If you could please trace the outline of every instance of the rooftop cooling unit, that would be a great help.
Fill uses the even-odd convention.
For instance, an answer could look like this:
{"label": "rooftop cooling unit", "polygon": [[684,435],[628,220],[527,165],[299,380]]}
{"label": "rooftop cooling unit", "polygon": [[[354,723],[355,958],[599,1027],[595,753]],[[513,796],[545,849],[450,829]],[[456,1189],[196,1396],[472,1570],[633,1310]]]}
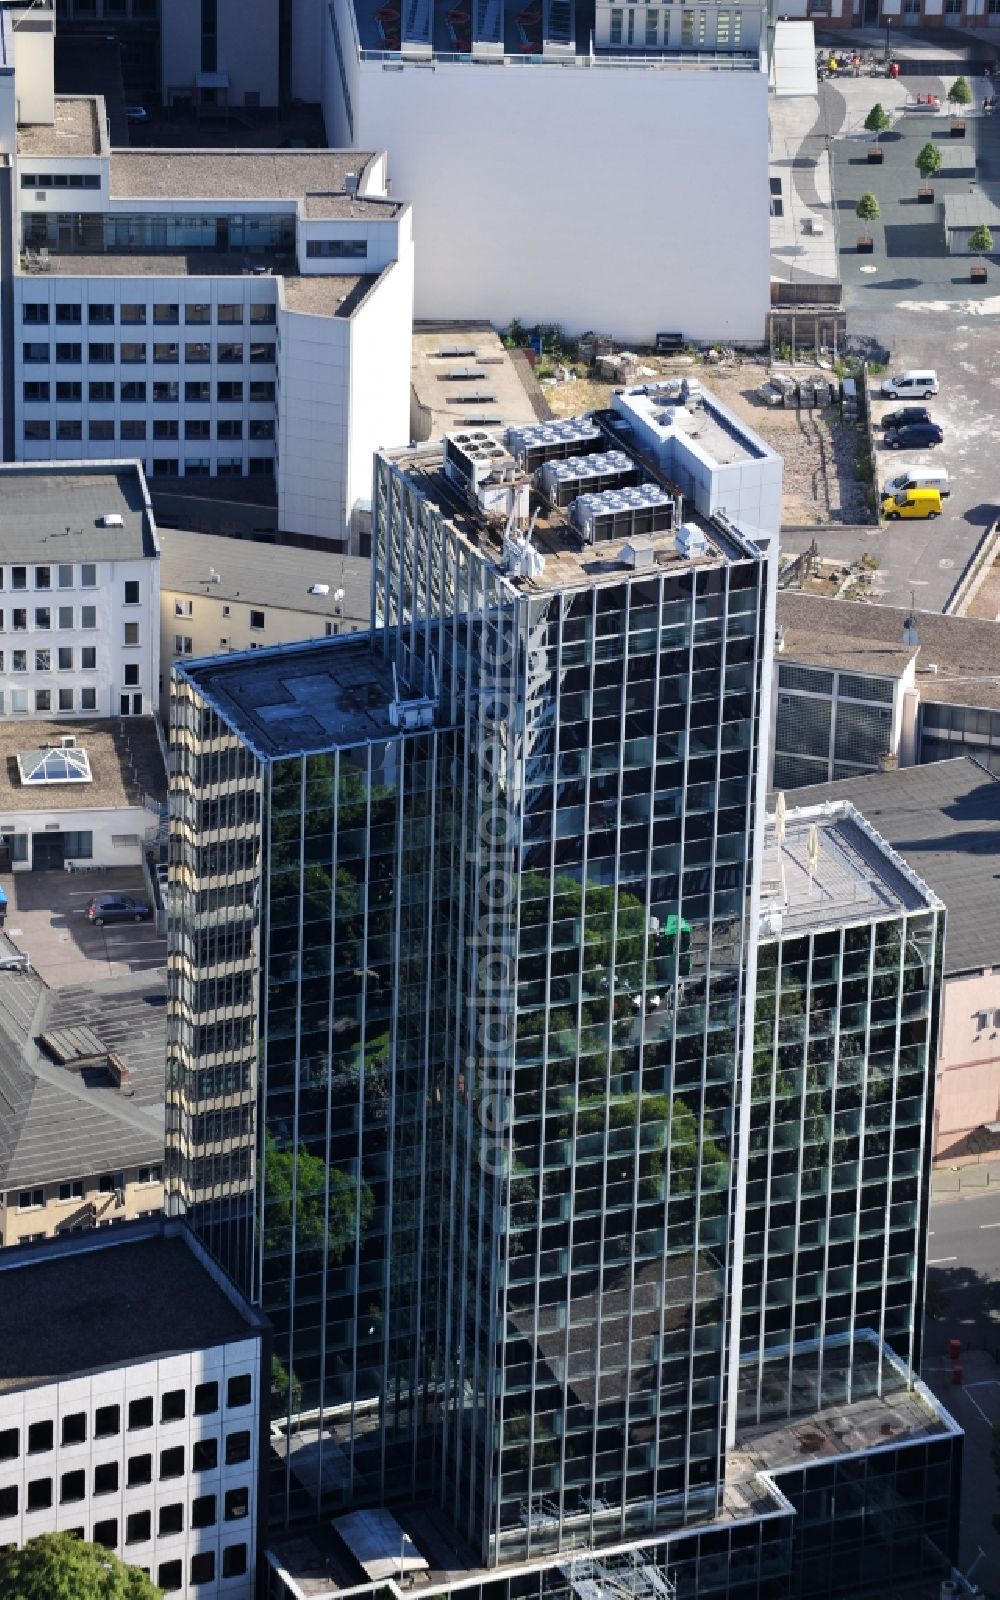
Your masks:
{"label": "rooftop cooling unit", "polygon": [[124,519],[122,515],[118,513],[107,513],[97,517],[97,525],[104,528],[124,528]]}
{"label": "rooftop cooling unit", "polygon": [[582,454],[588,447],[599,446],[603,439],[601,431],[588,415],[579,417],[509,428],[504,436],[507,447],[525,473],[533,474],[544,462]]}
{"label": "rooftop cooling unit", "polygon": [[535,475],[538,489],[557,506],[566,507],[582,493],[613,489],[638,484],[641,478],[641,470],[626,453],[620,450],[614,450],[605,453],[575,456],[543,463]]}
{"label": "rooftop cooling unit", "polygon": [[644,484],[600,493],[584,494],[574,501],[570,510],[571,519],[586,543],[593,544],[622,540],[630,543],[639,538],[671,529],[674,524],[674,501],[672,496],[656,484]]}
{"label": "rooftop cooling unit", "polygon": [[698,527],[691,523],[684,523],[678,529],[676,535],[676,543],[678,552],[685,557],[694,557],[706,554],[708,549],[708,542],[705,533]]}

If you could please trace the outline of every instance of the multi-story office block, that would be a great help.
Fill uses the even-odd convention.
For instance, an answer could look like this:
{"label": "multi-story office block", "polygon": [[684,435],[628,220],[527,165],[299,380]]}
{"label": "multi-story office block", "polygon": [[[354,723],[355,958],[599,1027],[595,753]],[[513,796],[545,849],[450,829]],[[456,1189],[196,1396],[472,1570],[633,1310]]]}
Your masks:
{"label": "multi-story office block", "polygon": [[356,151],[111,150],[101,97],[53,97],[50,58],[13,56],[14,13],[1,10],[7,68],[0,70],[0,139],[13,158],[7,222],[15,243],[11,337],[5,340],[4,454],[22,460],[138,457],[155,479],[228,476],[258,478],[263,499],[276,499],[279,529],[345,545],[369,503],[372,451],[408,438],[412,263],[409,208],[388,196],[384,155]]}
{"label": "multi-story office block", "polygon": [[731,525],[678,525],[676,498],[636,459],[638,510],[622,488],[563,509],[541,496],[528,541],[530,480],[500,446],[457,438],[376,467],[374,633],[175,670],[177,923],[173,971],[171,1177],[177,1203],[276,1322],[275,1354],[289,1372],[287,1412],[312,1412],[323,1475],[300,1472],[292,1438],[274,1493],[274,1515],[413,1498],[429,1484],[485,1561],[555,1549],[579,1534],[602,1543],[714,1513],[727,1426],[727,1315],[735,1267],[731,1196],[744,985],[744,913],[751,870],[769,565]]}
{"label": "multi-story office block", "polygon": [[[753,1077],[759,916],[778,939],[774,864],[765,854],[761,730],[768,728],[774,560],[722,514],[697,521],[619,411],[494,436],[473,431],[375,461],[371,632],[174,667],[174,921],[168,1054],[168,1200],[269,1315],[275,1329],[270,1520],[319,1530],[273,1556],[273,1594],[299,1597],[295,1569],[345,1589],[424,1566],[436,1593],[466,1582],[500,1600],[597,1583],[628,1592],[811,1600],[836,1593],[815,1562],[814,1493],[839,1447],[830,1407],[844,1411],[861,1453],[875,1440],[924,1472],[932,1438],[943,1448],[931,1537],[914,1552],[894,1520],[844,1534],[882,1577],[946,1570],[956,1542],[951,1487],[958,1436],[883,1344],[913,1336],[920,1262],[918,1203],[895,1289],[842,1315],[835,1277],[827,1297],[805,1249],[839,1233],[803,1213],[771,1222],[751,1188],[792,1177],[777,1159],[761,1168],[753,1097],[792,1101],[792,1076]],[[794,936],[818,939],[807,986],[834,982],[827,932],[845,940],[837,1019],[844,1052],[823,1056],[818,1033],[807,1071],[827,1074],[806,1109],[829,1193],[853,1160],[870,1209],[915,1176],[912,1137],[926,1111],[938,903],[854,817],[824,828],[815,907],[796,882]],[[755,1325],[762,1260],[770,1281],[793,1280],[794,1318]],[[866,929],[869,985],[851,967],[855,923]],[[854,1058],[867,995],[872,1069]],[[873,1230],[867,1208],[850,1233],[863,1264]],[[869,865],[875,884],[850,915],[848,889]],[[807,1451],[790,1418],[812,1419]],[[884,1097],[890,1055],[901,1087]],[[864,1115],[849,1096],[867,1083]]]}
{"label": "multi-story office block", "polygon": [[[746,1211],[746,1255],[740,1345],[745,1363],[757,1358],[773,1377],[784,1355],[789,1405],[797,1382],[797,1347],[819,1347],[809,1359],[820,1381],[824,1343],[868,1329],[919,1369],[936,1048],[940,1010],[944,925],[942,903],[851,806],[842,802],[788,811],[786,821],[769,825],[762,885],[762,932],[758,958]],[[775,1404],[751,1384],[746,1370],[748,1421]]]}
{"label": "multi-story office block", "polygon": [[246,1304],[184,1228],[159,1222],[134,1224],[118,1234],[81,1235],[0,1255],[0,1539],[19,1544],[45,1532],[70,1532],[116,1551],[125,1561],[145,1569],[165,1594],[209,1600],[249,1600],[254,1593],[255,1521],[259,1469],[263,1319]]}
{"label": "multi-story office block", "polygon": [[159,678],[159,544],[143,473],[139,464],[104,461],[0,465],[0,715],[25,718],[149,716],[156,703]]}

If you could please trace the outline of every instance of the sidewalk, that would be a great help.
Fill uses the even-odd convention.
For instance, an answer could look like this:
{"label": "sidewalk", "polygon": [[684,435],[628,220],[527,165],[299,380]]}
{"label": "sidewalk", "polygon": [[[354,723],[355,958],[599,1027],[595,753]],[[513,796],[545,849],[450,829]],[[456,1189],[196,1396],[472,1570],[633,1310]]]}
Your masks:
{"label": "sidewalk", "polygon": [[1000,1160],[983,1162],[959,1168],[936,1168],[932,1170],[932,1195],[936,1198],[942,1198],[952,1194],[957,1195],[968,1191],[980,1192],[988,1188],[1000,1189]]}

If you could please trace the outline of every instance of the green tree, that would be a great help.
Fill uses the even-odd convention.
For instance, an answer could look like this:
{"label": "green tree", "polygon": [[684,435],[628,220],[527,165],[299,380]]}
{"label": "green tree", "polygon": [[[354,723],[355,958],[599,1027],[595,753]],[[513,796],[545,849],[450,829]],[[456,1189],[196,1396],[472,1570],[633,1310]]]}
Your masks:
{"label": "green tree", "polygon": [[933,142],[927,142],[920,150],[915,160],[915,165],[923,178],[927,180],[934,176],[940,169],[942,162],[940,149]]}
{"label": "green tree", "polygon": [[[325,1162],[302,1146],[279,1150],[272,1136],[267,1137],[265,1152],[265,1247],[270,1253],[290,1249],[294,1221],[297,1250],[321,1250],[326,1236],[328,1258],[337,1264],[356,1241],[359,1223],[362,1233],[370,1221],[375,1206],[371,1189],[335,1168],[328,1169]],[[329,1184],[329,1206],[324,1203],[328,1180]],[[294,1189],[298,1192],[296,1209],[294,1201]]]}
{"label": "green tree", "polygon": [[158,1600],[163,1593],[139,1568],[126,1565],[112,1552],[101,1546],[85,1542],[63,1533],[50,1533],[31,1539],[21,1548],[8,1547],[0,1556],[0,1600]]}
{"label": "green tree", "polygon": [[970,105],[973,97],[969,83],[964,76],[959,76],[948,91],[948,99],[955,107],[962,107]]}
{"label": "green tree", "polygon": [[990,228],[985,224],[980,224],[971,234],[968,243],[968,248],[971,253],[979,255],[988,255],[993,253],[994,241]]}
{"label": "green tree", "polygon": [[863,221],[870,221],[877,220],[880,215],[880,208],[878,200],[872,192],[864,192],[856,204],[856,216]]}
{"label": "green tree", "polygon": [[865,129],[875,135],[877,142],[880,135],[889,128],[891,120],[881,103],[875,103],[867,115],[864,124]]}
{"label": "green tree", "polygon": [[302,1384],[293,1369],[289,1377],[289,1370],[277,1355],[272,1355],[271,1372],[271,1409],[273,1415],[281,1415],[289,1409],[289,1398],[291,1402],[290,1408],[293,1414],[301,1410],[302,1396]]}

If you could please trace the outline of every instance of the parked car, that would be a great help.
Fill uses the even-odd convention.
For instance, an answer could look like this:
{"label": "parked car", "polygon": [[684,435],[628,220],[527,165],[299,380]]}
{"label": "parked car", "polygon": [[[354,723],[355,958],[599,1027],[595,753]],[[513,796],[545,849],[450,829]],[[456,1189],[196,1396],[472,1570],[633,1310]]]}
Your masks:
{"label": "parked car", "polygon": [[928,408],[921,406],[905,406],[885,414],[881,420],[881,424],[884,429],[895,429],[917,423],[928,423],[932,421]]}
{"label": "parked car", "polygon": [[938,489],[926,488],[916,488],[883,498],[881,505],[882,515],[888,520],[913,519],[934,519],[941,515],[941,497]]}
{"label": "parked car", "polygon": [[911,369],[884,380],[881,385],[881,393],[883,397],[897,399],[922,398],[927,399],[938,392],[939,385],[936,372],[931,369]]}
{"label": "parked car", "polygon": [[141,921],[151,917],[151,908],[145,900],[127,895],[105,894],[95,897],[87,907],[86,914],[89,921],[99,926],[107,922],[126,921]]}
{"label": "parked car", "polygon": [[149,119],[149,113],[143,105],[135,104],[126,107],[126,115],[128,123],[146,123]]}
{"label": "parked car", "polygon": [[26,972],[31,970],[30,960],[27,953],[18,951],[10,951],[0,954],[0,971],[19,971]]}
{"label": "parked car", "polygon": [[885,435],[885,444],[892,449],[906,449],[932,447],[943,442],[944,436],[942,428],[938,425],[931,423],[911,424],[898,429],[889,429]]}
{"label": "parked car", "polygon": [[950,481],[948,473],[945,469],[919,463],[914,463],[887,479],[883,489],[883,495],[889,496],[914,488],[936,488],[944,500],[950,493]]}

